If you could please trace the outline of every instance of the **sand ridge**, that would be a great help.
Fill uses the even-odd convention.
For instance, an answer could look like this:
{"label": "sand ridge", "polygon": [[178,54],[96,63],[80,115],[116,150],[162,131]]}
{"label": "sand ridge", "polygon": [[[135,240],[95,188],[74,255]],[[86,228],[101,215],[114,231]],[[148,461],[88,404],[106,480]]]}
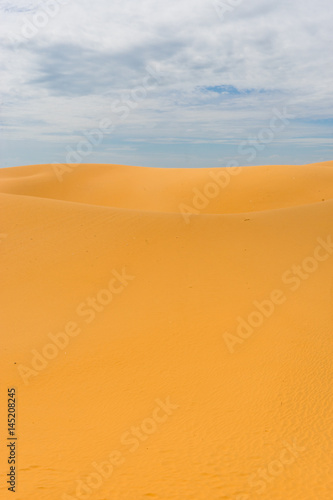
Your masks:
{"label": "sand ridge", "polygon": [[[17,388],[18,490],[12,494],[2,478],[0,497],[21,500],[89,499],[96,500],[250,500],[260,498],[272,500],[329,500],[333,492],[331,476],[333,313],[333,161],[314,165],[246,167],[230,169],[157,169],[116,165],[78,165],[58,176],[52,164],[0,169],[1,337],[1,430],[6,433],[6,389]],[[1,478],[8,472],[6,445],[0,449]]]}

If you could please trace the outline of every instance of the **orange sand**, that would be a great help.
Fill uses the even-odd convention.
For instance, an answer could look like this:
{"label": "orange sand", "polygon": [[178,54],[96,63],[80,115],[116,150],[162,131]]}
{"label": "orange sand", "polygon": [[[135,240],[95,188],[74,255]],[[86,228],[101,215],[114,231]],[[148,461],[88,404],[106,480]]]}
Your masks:
{"label": "orange sand", "polygon": [[[53,164],[0,169],[1,338],[0,409],[0,499],[29,500],[324,500],[333,499],[332,415],[333,341],[333,161],[314,165],[245,167],[238,169],[157,169],[111,165],[79,165],[60,172]],[[16,389],[16,492],[8,491],[7,402],[7,388]]]}

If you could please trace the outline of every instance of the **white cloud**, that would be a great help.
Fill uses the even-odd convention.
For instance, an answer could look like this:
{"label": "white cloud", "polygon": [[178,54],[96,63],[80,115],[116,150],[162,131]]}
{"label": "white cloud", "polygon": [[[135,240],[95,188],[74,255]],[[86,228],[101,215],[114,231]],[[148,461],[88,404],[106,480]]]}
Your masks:
{"label": "white cloud", "polygon": [[[214,8],[214,0],[171,0],[165,4],[152,0],[124,0],[118,1],[98,0],[93,4],[87,0],[49,0],[43,3],[23,0],[17,3],[1,2],[0,9],[3,29],[0,36],[2,71],[0,82],[2,120],[4,124],[3,137],[9,142],[22,143],[22,157],[25,153],[25,141],[36,141],[36,149],[43,142],[43,159],[48,145],[57,143],[59,156],[65,144],[70,144],[78,140],[84,131],[95,128],[102,118],[113,119],[115,126],[112,136],[99,151],[104,158],[111,141],[120,142],[129,140],[171,144],[178,141],[195,144],[212,142],[232,145],[257,132],[270,120],[274,108],[287,106],[296,118],[277,140],[297,144],[304,139],[319,151],[332,130],[332,121],[319,125],[316,119],[333,119],[333,67],[331,60],[333,7],[330,0],[319,0],[315,2],[260,0],[238,2],[239,6],[228,10],[221,21]],[[142,87],[149,65],[161,76],[161,81],[147,90],[145,98],[137,105],[131,92]],[[119,111],[112,111],[112,104],[127,99],[129,112],[125,120]],[[209,91],[207,87],[232,86],[238,93]]]}

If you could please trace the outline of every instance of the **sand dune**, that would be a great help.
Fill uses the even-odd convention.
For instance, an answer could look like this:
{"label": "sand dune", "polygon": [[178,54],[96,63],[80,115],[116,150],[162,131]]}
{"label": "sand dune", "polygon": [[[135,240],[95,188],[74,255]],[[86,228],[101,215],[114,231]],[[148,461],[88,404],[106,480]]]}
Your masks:
{"label": "sand dune", "polygon": [[[271,166],[218,169],[157,169],[112,165],[83,165],[66,167],[45,165],[0,169],[1,339],[1,498],[20,500],[256,500],[331,500],[333,496],[332,461],[333,295],[333,162],[299,166]],[[9,491],[6,477],[12,440],[7,431],[7,390],[12,387],[16,392],[15,493]]]}

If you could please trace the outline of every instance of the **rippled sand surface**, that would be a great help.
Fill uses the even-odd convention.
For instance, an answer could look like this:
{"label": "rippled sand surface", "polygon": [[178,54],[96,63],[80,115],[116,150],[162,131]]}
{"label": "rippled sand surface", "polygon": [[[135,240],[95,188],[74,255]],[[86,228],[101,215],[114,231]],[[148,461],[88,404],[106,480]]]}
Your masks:
{"label": "rippled sand surface", "polygon": [[[4,500],[333,500],[332,448],[333,316],[333,162],[298,166],[267,166],[220,169],[161,169],[115,165],[42,165],[0,169],[1,364],[0,369],[1,400],[0,495]],[[8,491],[8,472],[7,389],[16,389],[16,492]]]}

